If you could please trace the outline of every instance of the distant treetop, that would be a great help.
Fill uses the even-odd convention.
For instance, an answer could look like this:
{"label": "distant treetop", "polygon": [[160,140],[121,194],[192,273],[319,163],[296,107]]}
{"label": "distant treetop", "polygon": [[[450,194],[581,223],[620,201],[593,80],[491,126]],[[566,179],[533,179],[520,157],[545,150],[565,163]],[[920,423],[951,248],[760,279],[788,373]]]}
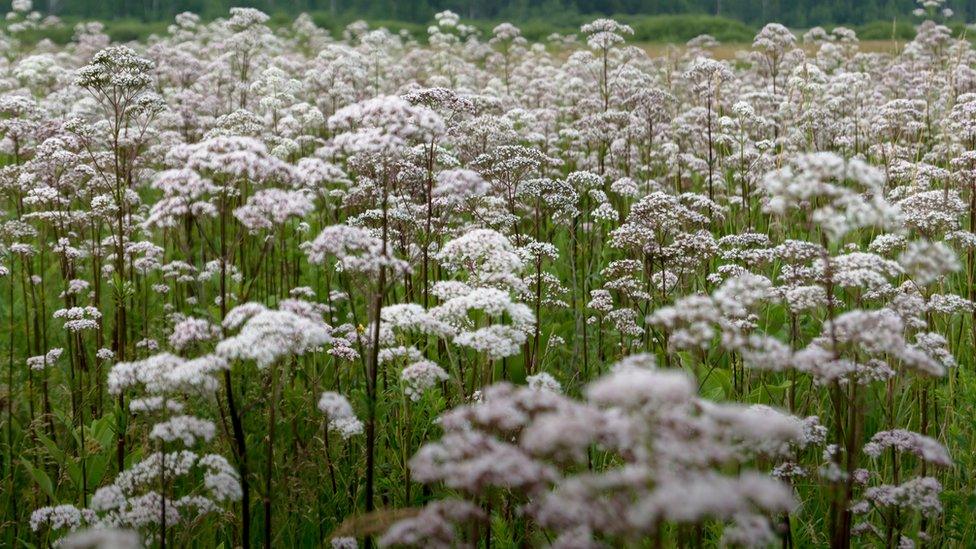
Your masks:
{"label": "distant treetop", "polygon": [[[904,0],[721,0],[288,0],[36,0],[33,7],[43,14],[90,19],[136,19],[146,21],[165,21],[186,10],[208,18],[223,16],[231,7],[242,6],[257,8],[273,16],[294,16],[302,12],[320,12],[334,17],[405,21],[419,23],[429,21],[441,10],[451,10],[468,19],[507,19],[517,22],[533,19],[543,19],[557,25],[575,15],[652,15],[675,14],[717,15],[739,20],[757,26],[774,21],[795,28],[837,24],[856,25],[874,21],[911,18],[913,11],[934,8],[948,10],[956,20],[970,21],[976,18],[976,3],[964,0],[949,0],[945,2]],[[30,0],[2,0],[0,9],[23,8]]]}

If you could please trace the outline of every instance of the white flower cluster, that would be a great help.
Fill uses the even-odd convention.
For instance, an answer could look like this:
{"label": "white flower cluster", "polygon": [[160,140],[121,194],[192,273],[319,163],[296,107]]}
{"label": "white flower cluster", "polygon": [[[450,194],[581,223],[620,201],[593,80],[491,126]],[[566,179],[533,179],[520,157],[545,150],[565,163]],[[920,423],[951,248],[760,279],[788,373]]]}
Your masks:
{"label": "white flower cluster", "polygon": [[347,439],[353,436],[359,435],[363,433],[363,424],[355,415],[351,405],[345,397],[338,393],[334,392],[323,392],[318,403],[318,408],[327,418],[329,431],[338,433],[343,439]]}
{"label": "white flower cluster", "polygon": [[29,357],[26,362],[29,368],[33,370],[43,370],[51,366],[55,365],[63,353],[63,348],[53,348],[44,355]]}
{"label": "white flower cluster", "polygon": [[447,373],[438,365],[432,361],[428,360],[419,360],[408,365],[401,372],[401,379],[405,385],[404,393],[413,401],[418,401],[422,397],[424,392],[437,385],[438,382],[448,379]]}
{"label": "white flower cluster", "polygon": [[[706,519],[729,520],[741,528],[765,516],[791,510],[796,504],[788,487],[771,477],[749,469],[729,476],[714,464],[743,461],[754,455],[779,456],[789,452],[790,445],[804,445],[804,421],[768,408],[756,409],[717,404],[696,398],[694,382],[684,373],[654,369],[651,357],[644,355],[622,362],[613,372],[587,386],[585,402],[574,401],[551,391],[497,384],[486,389],[478,403],[457,407],[440,418],[445,433],[441,440],[425,445],[410,462],[415,478],[422,482],[440,482],[474,497],[496,487],[519,492],[530,499],[525,509],[532,519],[561,535],[573,535],[590,541],[601,533],[651,535],[666,523],[697,524]],[[463,517],[450,517],[443,526],[421,525],[410,518],[393,526],[384,539],[419,544],[450,538]],[[559,465],[585,462],[589,446],[596,445],[618,456],[621,464],[603,471],[576,473]],[[432,522],[446,500],[425,508]]]}
{"label": "white flower cluster", "polygon": [[313,313],[309,316],[285,310],[273,310],[256,303],[248,303],[237,307],[229,312],[224,322],[225,329],[239,328],[236,335],[227,337],[218,343],[215,350],[216,354],[228,360],[254,360],[260,368],[265,368],[283,357],[301,355],[320,350],[332,340],[332,328],[322,320],[321,315]]}
{"label": "white flower cluster", "polygon": [[101,317],[101,312],[95,307],[88,306],[84,307],[73,307],[65,309],[60,309],[54,312],[54,318],[64,319],[64,328],[71,332],[80,332],[86,330],[94,330],[98,328]]}

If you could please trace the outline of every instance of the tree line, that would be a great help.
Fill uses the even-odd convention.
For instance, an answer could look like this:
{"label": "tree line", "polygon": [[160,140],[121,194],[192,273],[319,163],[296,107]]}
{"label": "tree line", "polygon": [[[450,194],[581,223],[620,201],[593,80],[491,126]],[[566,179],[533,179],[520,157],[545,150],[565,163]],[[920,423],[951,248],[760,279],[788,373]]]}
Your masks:
{"label": "tree line", "polygon": [[[531,19],[544,19],[556,23],[573,15],[668,14],[702,14],[724,16],[755,25],[776,21],[795,27],[836,24],[854,25],[876,20],[909,19],[916,4],[914,0],[747,0],[35,0],[35,8],[45,14],[92,19],[112,19],[127,18],[148,21],[168,20],[179,12],[192,11],[206,17],[218,17],[234,6],[254,7],[274,15],[293,16],[303,12],[322,12],[338,17],[359,17],[377,20],[395,20],[426,23],[438,11],[450,9],[469,19],[503,19],[515,21]],[[951,0],[945,4],[954,11],[956,19],[972,20],[976,14],[976,0]],[[9,0],[0,3],[9,8]]]}

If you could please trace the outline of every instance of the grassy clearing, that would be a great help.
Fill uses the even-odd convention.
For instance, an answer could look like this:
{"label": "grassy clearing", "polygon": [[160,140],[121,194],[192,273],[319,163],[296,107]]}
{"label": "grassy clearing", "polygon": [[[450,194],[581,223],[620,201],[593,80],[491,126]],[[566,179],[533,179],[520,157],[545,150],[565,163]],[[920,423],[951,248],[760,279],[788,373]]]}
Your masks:
{"label": "grassy clearing", "polygon": [[[902,40],[862,40],[859,45],[860,51],[868,53],[883,53],[895,55],[901,51],[907,42]],[[663,57],[679,55],[687,49],[683,44],[652,42],[643,42],[638,45],[651,57]],[[743,42],[721,43],[710,50],[716,59],[731,60],[751,49],[751,41]],[[816,47],[804,47],[804,50],[811,54],[816,52]]]}

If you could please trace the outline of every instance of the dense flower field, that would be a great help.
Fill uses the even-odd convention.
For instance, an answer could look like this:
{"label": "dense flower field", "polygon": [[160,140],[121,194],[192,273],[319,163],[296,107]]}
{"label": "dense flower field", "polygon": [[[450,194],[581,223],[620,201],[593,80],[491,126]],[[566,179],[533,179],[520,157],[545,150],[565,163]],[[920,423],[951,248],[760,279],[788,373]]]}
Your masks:
{"label": "dense flower field", "polygon": [[656,59],[626,41],[632,29],[605,18],[543,44],[529,43],[508,23],[481,37],[449,11],[439,14],[425,41],[356,23],[334,38],[302,18],[273,31],[265,13],[242,7],[209,24],[188,13],[146,44],[112,45],[98,23],[80,24],[70,45],[26,44],[17,35],[39,25],[54,25],[17,0],[0,37],[0,312],[3,326],[0,398],[0,546],[112,547],[603,546],[962,546],[974,540],[974,406],[976,402],[976,50],[941,26],[931,0],[916,39],[893,53],[861,53],[854,32],[814,28],[801,37],[771,23],[733,60],[715,60],[707,35]]}

